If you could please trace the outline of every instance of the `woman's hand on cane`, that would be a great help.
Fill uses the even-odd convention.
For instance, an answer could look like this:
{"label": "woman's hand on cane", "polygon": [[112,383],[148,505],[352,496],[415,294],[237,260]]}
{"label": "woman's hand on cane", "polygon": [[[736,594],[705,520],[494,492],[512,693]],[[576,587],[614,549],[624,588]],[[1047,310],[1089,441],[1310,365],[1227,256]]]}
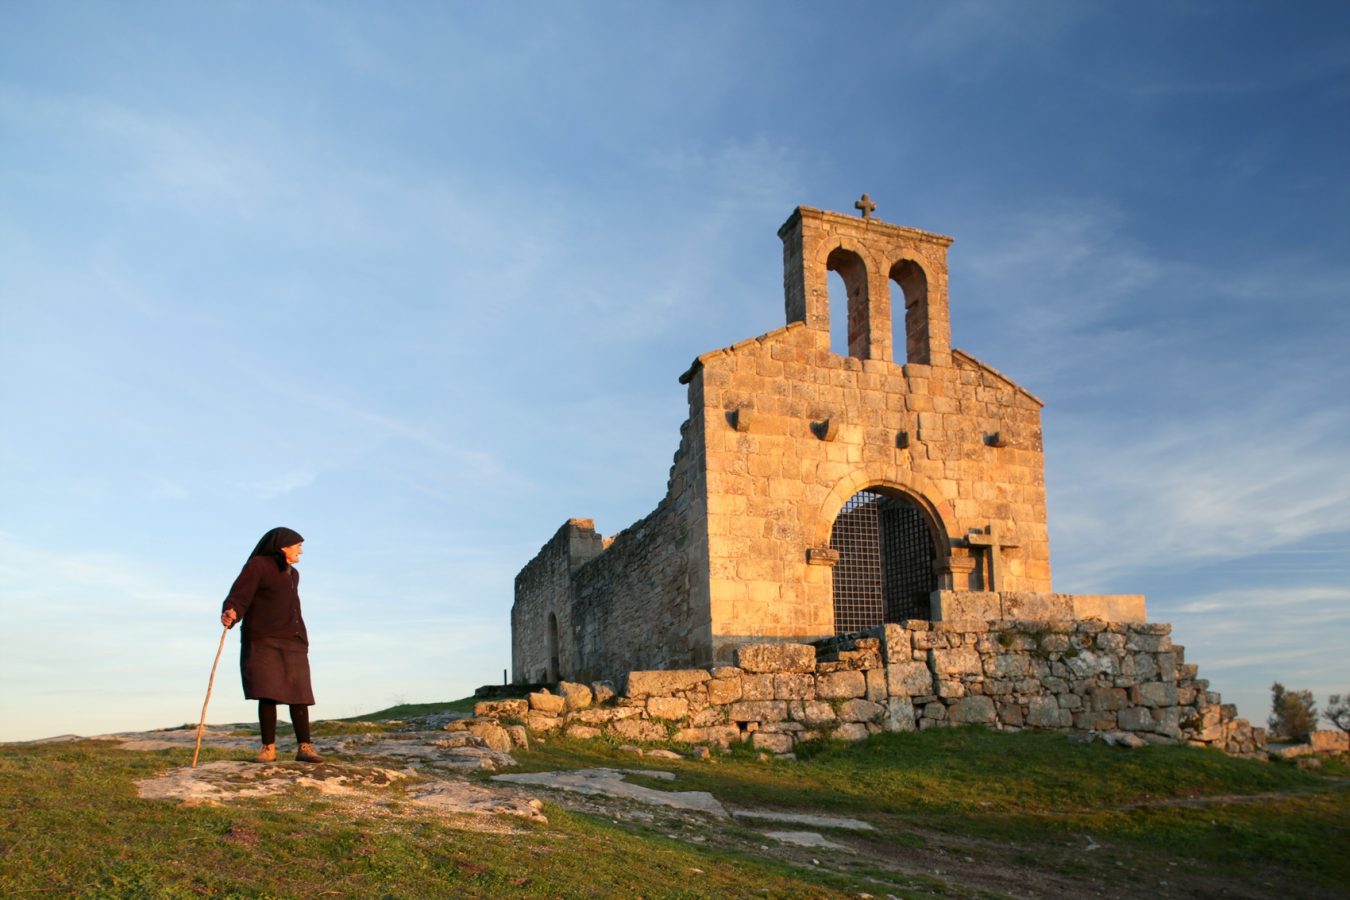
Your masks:
{"label": "woman's hand on cane", "polygon": [[227,629],[231,628],[237,619],[238,617],[234,609],[226,609],[221,616],[221,624]]}

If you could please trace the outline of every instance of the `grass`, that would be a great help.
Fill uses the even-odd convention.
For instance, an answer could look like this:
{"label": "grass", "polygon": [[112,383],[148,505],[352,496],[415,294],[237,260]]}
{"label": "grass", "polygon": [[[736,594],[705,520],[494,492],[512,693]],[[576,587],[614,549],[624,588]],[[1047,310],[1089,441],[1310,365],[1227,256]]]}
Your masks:
{"label": "grass", "polygon": [[[1332,762],[1322,775],[1287,765],[1231,758],[1216,751],[1176,746],[1151,746],[1129,752],[1099,744],[1076,744],[1053,732],[1002,733],[976,727],[876,736],[861,745],[821,744],[806,748],[797,761],[763,760],[744,750],[721,757],[717,764],[661,761],[657,768],[677,770],[677,782],[641,779],[644,785],[663,790],[709,790],[728,805],[829,812],[869,818],[900,847],[915,843],[915,830],[1039,848],[1064,846],[1080,834],[1115,845],[1132,864],[1157,854],[1191,868],[1252,874],[1267,870],[1272,862],[1290,875],[1327,886],[1350,887],[1350,813],[1350,784],[1333,779],[1345,766]],[[553,740],[519,757],[523,768],[544,770],[582,765],[648,766],[605,742]],[[1190,808],[1185,803],[1224,797],[1234,798]],[[1263,794],[1280,794],[1274,799],[1246,800]]]}
{"label": "grass", "polygon": [[[181,764],[181,752],[119,752],[100,742],[3,747],[0,751],[0,895],[167,897],[208,896],[629,896],[652,891],[667,897],[726,896],[753,884],[771,896],[828,897],[850,887],[848,879],[710,851],[659,836],[633,834],[598,819],[549,808],[549,825],[516,824],[519,833],[509,836],[451,829],[431,816],[400,815],[378,810],[354,817],[340,806],[309,794],[241,802],[225,807],[187,807],[136,798],[133,781]],[[202,761],[224,756],[218,752],[205,752]]]}
{"label": "grass", "polygon": [[[513,834],[466,831],[400,800],[401,786],[357,807],[307,790],[215,807],[188,807],[137,798],[134,781],[183,764],[180,751],[127,752],[103,742],[0,745],[0,896],[511,896],[785,897],[983,895],[979,872],[1008,873],[1025,891],[1064,896],[1105,891],[1214,895],[1235,888],[1296,896],[1342,896],[1350,886],[1350,790],[1345,763],[1329,760],[1321,770],[1233,759],[1211,751],[1158,745],[1134,751],[1068,742],[1061,733],[1007,733],[972,728],[877,736],[860,745],[819,744],[803,748],[798,761],[763,759],[743,749],[705,761],[638,758],[608,742],[549,739],[515,755],[524,771],[601,766],[675,770],[677,780],[633,779],[660,790],[708,790],[729,806],[843,814],[868,820],[878,829],[866,837],[823,829],[830,839],[852,842],[860,854],[833,854],[827,866],[812,866],[810,855],[758,852],[763,836],[744,822],[675,825],[546,805],[547,825],[508,820]],[[332,733],[385,730],[413,717],[473,708],[470,698],[450,704],[407,704],[341,722],[315,723]],[[206,747],[203,761],[241,756]],[[938,867],[943,876],[915,875]]]}

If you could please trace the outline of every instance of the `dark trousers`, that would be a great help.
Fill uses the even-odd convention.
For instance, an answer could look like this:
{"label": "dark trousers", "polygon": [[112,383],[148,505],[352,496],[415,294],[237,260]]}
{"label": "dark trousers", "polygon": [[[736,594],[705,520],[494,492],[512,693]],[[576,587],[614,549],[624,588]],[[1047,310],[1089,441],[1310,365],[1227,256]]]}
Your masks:
{"label": "dark trousers", "polygon": [[[277,712],[278,702],[273,700],[259,699],[258,704],[261,732],[261,742],[265,745],[276,743]],[[290,716],[298,743],[311,743],[311,737],[308,706],[302,705],[289,705]]]}

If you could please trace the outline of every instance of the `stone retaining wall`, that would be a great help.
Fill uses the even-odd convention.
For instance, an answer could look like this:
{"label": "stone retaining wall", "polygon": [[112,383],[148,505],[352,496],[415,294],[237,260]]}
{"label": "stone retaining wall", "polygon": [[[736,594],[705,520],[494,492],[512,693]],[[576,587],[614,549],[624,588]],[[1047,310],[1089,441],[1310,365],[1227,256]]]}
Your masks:
{"label": "stone retaining wall", "polygon": [[1229,754],[1266,758],[1265,731],[1238,717],[1184,659],[1184,649],[1170,642],[1171,625],[1145,622],[1110,623],[1094,620],[1004,620],[984,623],[912,621],[809,644],[761,644],[739,647],[736,666],[631,672],[618,695],[604,682],[588,687],[563,683],[558,694],[537,692],[524,699],[478,703],[477,716],[520,720],[532,732],[591,738],[606,734],[625,740],[727,745],[745,741],[766,752],[789,753],[800,741],[821,738],[860,740],[873,733],[979,723],[994,727],[1131,732],[1148,739],[1215,747]]}

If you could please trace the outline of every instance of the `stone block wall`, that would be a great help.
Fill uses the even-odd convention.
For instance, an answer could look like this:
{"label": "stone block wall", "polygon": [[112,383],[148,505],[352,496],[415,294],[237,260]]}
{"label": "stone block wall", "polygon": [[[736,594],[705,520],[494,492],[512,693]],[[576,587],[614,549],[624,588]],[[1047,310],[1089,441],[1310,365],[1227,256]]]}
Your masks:
{"label": "stone block wall", "polygon": [[736,645],[758,638],[814,639],[834,634],[832,569],[815,563],[810,551],[828,550],[835,518],[851,496],[863,488],[893,492],[921,509],[934,539],[938,587],[959,591],[989,589],[988,552],[968,547],[967,534],[995,527],[1013,546],[1002,549],[1001,590],[1044,592],[1051,586],[1039,401],[998,373],[957,350],[946,367],[840,357],[829,351],[828,333],[796,325],[701,357],[688,378],[701,388],[707,467],[707,517],[714,662],[730,662]]}
{"label": "stone block wall", "polygon": [[[745,741],[766,752],[788,753],[802,740],[821,738],[860,740],[874,733],[973,724],[1009,729],[1026,728],[1133,733],[1147,739],[1214,747],[1230,754],[1265,758],[1265,730],[1249,726],[1184,660],[1184,649],[1170,642],[1170,625],[1153,623],[1109,623],[1093,620],[1002,621],[975,624],[910,622],[810,644],[766,644],[741,646],[734,666],[629,673],[623,690],[602,706],[592,702],[592,692],[566,691],[566,699],[546,692],[498,706],[480,705],[479,714],[519,718],[533,732],[591,738],[607,734],[622,740],[728,745]],[[608,688],[598,684],[594,696],[604,698]]]}
{"label": "stone block wall", "polygon": [[[512,619],[512,670],[514,683],[615,678],[634,668],[688,666],[711,658],[710,627],[707,598],[707,538],[702,524],[706,506],[702,446],[687,439],[699,416],[681,426],[682,439],[673,461],[665,497],[651,514],[613,537],[601,538],[590,519],[573,519],[566,523],[516,577]],[[550,629],[549,616],[553,616],[557,629]]]}

